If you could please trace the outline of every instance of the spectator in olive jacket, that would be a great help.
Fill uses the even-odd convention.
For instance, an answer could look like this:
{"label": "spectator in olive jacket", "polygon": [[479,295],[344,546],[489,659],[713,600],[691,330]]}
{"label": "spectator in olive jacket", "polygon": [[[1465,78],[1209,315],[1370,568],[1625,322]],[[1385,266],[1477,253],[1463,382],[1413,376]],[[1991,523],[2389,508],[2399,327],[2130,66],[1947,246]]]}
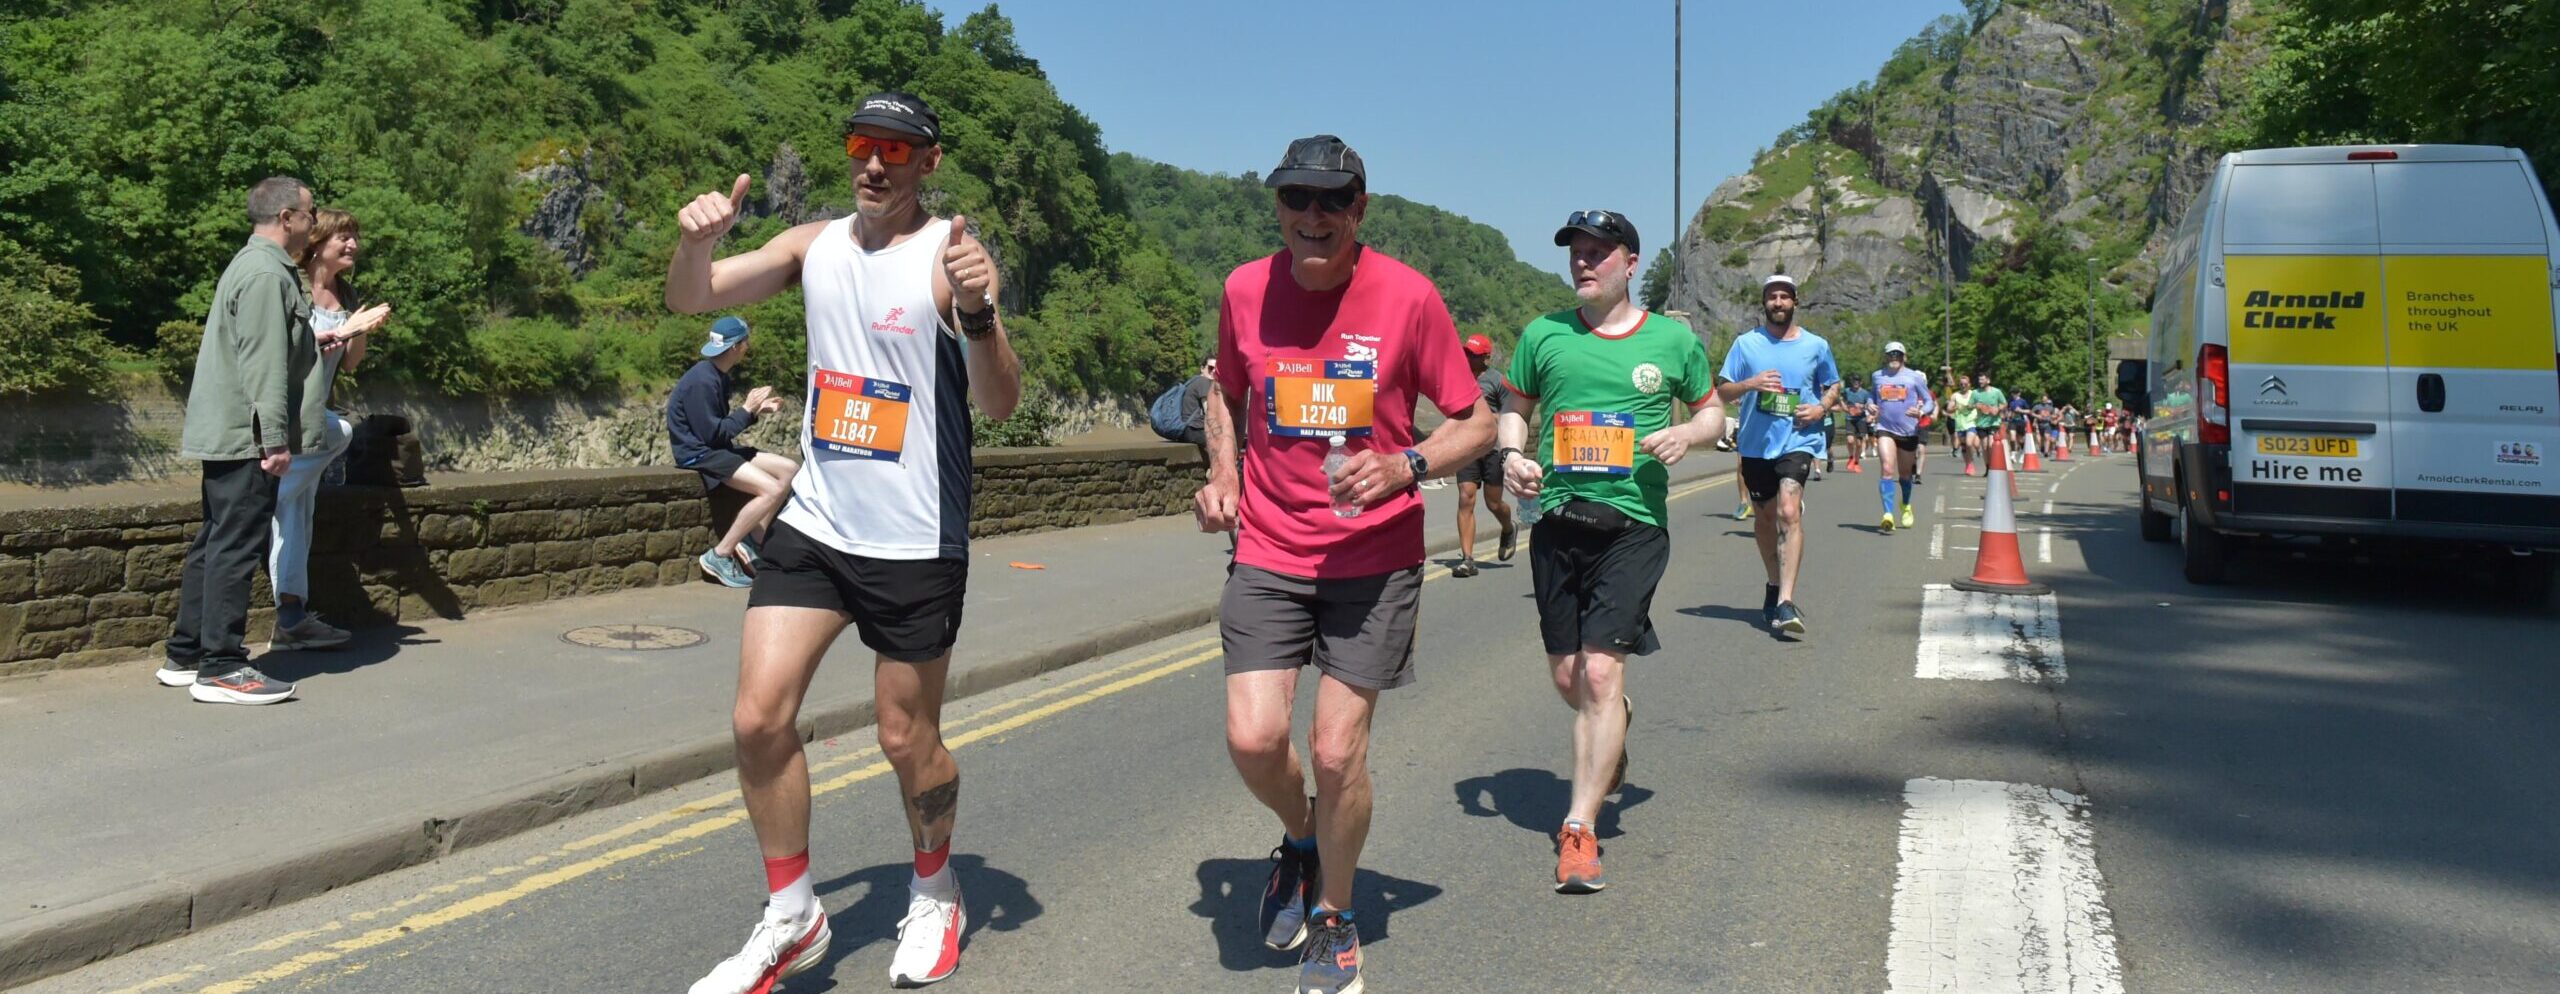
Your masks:
{"label": "spectator in olive jacket", "polygon": [[218,283],[208,315],[187,405],[180,456],[202,461],[202,524],[185,557],[178,613],[159,678],[167,686],[188,686],[195,701],[262,705],[292,698],[293,685],[266,676],[248,665],[245,640],[252,581],[267,555],[278,482],[294,454],[322,445],[323,400],[302,386],[323,351],[344,345],[336,332],[316,337],[310,325],[312,305],[296,260],[315,224],[311,192],[300,180],[274,176],[253,186],[246,201],[252,234],[230,261]]}

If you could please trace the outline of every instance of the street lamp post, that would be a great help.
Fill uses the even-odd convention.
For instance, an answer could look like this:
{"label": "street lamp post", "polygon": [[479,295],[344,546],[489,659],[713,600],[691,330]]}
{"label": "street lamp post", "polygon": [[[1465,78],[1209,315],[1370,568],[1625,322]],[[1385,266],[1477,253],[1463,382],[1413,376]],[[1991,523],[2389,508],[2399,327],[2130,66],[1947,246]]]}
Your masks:
{"label": "street lamp post", "polygon": [[1685,222],[1681,215],[1683,203],[1681,192],[1682,84],[1682,0],[1674,0],[1674,119],[1672,131],[1673,145],[1673,198],[1674,202],[1671,253],[1672,274],[1665,286],[1675,285],[1682,272],[1680,265],[1685,232]]}

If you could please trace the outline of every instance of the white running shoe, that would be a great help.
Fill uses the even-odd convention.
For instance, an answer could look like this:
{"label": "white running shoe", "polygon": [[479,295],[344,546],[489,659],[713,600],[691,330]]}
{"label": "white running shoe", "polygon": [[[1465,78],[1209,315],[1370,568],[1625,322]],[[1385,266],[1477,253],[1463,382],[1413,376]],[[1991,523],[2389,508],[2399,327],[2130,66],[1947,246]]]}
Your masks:
{"label": "white running shoe", "polygon": [[811,921],[803,922],[767,910],[740,952],[716,965],[709,974],[691,986],[688,994],[763,994],[772,990],[784,979],[803,972],[821,963],[832,937],[827,918],[822,907]]}
{"label": "white running shoe", "polygon": [[920,987],[947,979],[956,969],[967,918],[955,877],[946,898],[934,895],[919,881],[911,885],[910,909],[899,925],[899,943],[889,971],[893,987],[907,988]]}

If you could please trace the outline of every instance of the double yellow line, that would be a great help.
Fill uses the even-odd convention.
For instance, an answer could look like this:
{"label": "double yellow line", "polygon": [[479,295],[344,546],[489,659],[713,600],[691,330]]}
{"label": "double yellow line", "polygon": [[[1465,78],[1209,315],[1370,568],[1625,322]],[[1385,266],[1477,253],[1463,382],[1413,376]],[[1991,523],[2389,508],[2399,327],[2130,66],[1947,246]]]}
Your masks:
{"label": "double yellow line", "polygon": [[[432,888],[383,908],[354,913],[315,928],[285,934],[239,951],[243,954],[275,952],[317,938],[367,925],[421,904],[502,879],[515,878],[511,884],[376,926],[247,974],[199,988],[194,994],[240,994],[346,960],[352,956],[504,907],[525,898],[742,823],[748,818],[739,797],[731,795],[682,804],[566,844],[528,860]],[[956,750],[1220,658],[1219,639],[1213,635],[987,707],[944,728],[946,747]],[[810,766],[813,798],[847,788],[892,772],[877,746],[870,746]],[[214,971],[213,964],[197,964],[111,993],[134,994],[176,986]],[[1667,496],[1675,501],[1730,480],[1727,472],[1675,490]],[[1449,576],[1448,568],[1435,565],[1424,570],[1425,583]],[[624,841],[673,823],[676,827],[638,841]],[[357,963],[343,970],[352,973],[365,967]]]}

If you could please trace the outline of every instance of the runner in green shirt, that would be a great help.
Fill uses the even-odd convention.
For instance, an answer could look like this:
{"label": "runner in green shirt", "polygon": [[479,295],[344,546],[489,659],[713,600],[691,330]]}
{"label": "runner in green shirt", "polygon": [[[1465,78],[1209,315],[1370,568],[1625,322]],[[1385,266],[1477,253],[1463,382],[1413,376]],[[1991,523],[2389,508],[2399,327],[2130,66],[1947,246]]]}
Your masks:
{"label": "runner in green shirt", "polygon": [[1972,376],[1966,374],[1957,376],[1947,399],[1947,413],[1954,432],[1954,446],[1959,453],[1968,476],[1973,474],[1975,463],[1976,437],[1973,431],[1977,418],[1972,402]]}
{"label": "runner in green shirt", "polygon": [[1991,440],[2000,437],[2007,412],[2008,399],[2005,392],[1992,385],[1990,377],[1986,374],[1977,379],[1978,384],[1971,397],[1971,402],[1976,412],[1975,429],[1975,448],[1985,472],[1989,471],[1988,453]]}
{"label": "runner in green shirt", "polygon": [[[1577,211],[1555,235],[1555,244],[1570,247],[1569,268],[1580,308],[1542,316],[1526,326],[1506,379],[1511,395],[1496,424],[1505,483],[1516,495],[1537,494],[1542,513],[1530,534],[1530,556],[1542,638],[1554,685],[1576,714],[1571,798],[1560,833],[1555,888],[1562,893],[1588,893],[1605,887],[1594,829],[1603,799],[1623,782],[1630,702],[1624,693],[1624,660],[1659,648],[1648,607],[1670,557],[1667,524],[1668,470],[1694,446],[1706,447],[1723,436],[1724,409],[1707,401],[1714,383],[1702,345],[1686,325],[1645,311],[1629,299],[1629,281],[1641,256],[1634,224],[1613,211]],[[1688,412],[1675,423],[1675,401]]]}

